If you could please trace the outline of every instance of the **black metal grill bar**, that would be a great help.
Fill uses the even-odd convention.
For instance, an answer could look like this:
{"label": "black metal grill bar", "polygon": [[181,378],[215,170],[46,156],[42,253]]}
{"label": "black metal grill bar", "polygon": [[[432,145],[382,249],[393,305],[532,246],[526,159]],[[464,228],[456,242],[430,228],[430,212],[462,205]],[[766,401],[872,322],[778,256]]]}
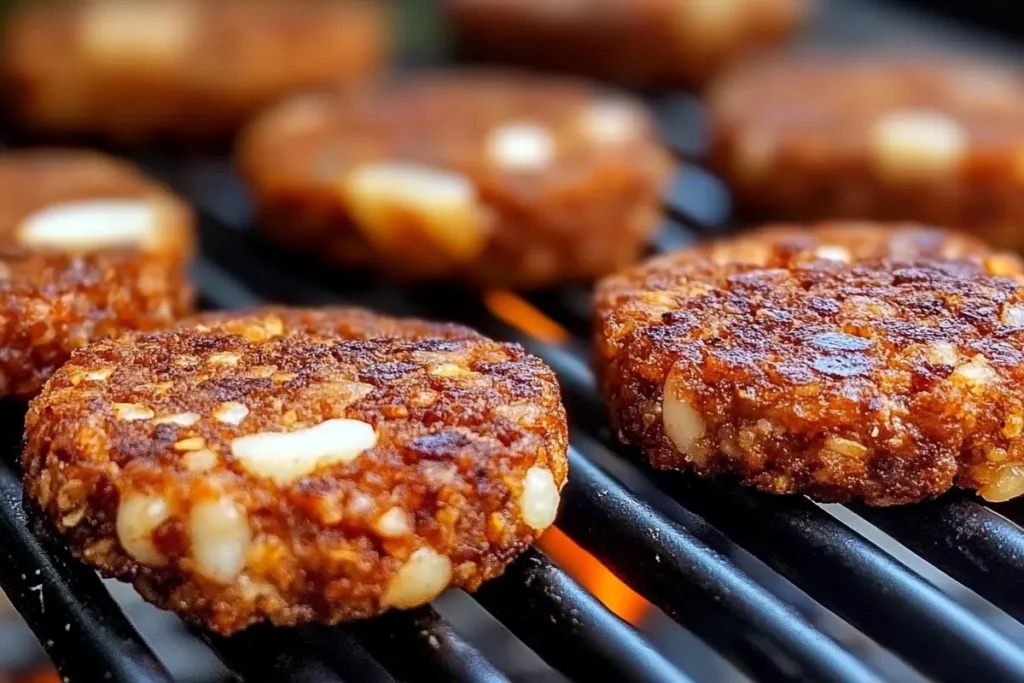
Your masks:
{"label": "black metal grill bar", "polygon": [[547,662],[573,680],[612,680],[623,683],[688,683],[689,679],[669,662],[629,625],[610,612],[593,596],[539,552],[531,549],[511,565],[501,579],[486,583],[474,594],[474,598]]}
{"label": "black metal grill bar", "polygon": [[296,632],[262,625],[254,627],[236,636],[224,637],[197,628],[195,633],[214,651],[222,662],[234,675],[248,683],[279,683],[283,681],[294,683],[345,683],[346,679],[322,659],[321,654]]}
{"label": "black metal grill bar", "polygon": [[699,160],[705,156],[707,148],[707,118],[706,109],[701,101],[696,97],[680,93],[674,93],[652,98],[650,102],[656,124],[660,130],[662,140],[676,156],[684,162],[691,162]]}
{"label": "black metal grill bar", "polygon": [[[673,203],[666,203],[663,207],[665,214],[674,223],[689,229],[703,236],[711,235],[715,229],[696,219],[680,207]],[[663,242],[664,238],[656,238],[653,243],[656,249],[664,253],[669,253],[675,249]]]}
{"label": "black metal grill bar", "polygon": [[[697,239],[693,231],[689,230],[674,222],[666,220],[654,236],[651,242],[652,251],[663,254],[673,252],[693,246]],[[573,315],[578,315],[579,308],[574,306]],[[589,320],[589,314],[583,318]],[[583,309],[589,313],[589,308]]]}
{"label": "black metal grill bar", "polygon": [[523,295],[525,299],[569,331],[575,338],[588,338],[590,331],[589,320],[577,317],[576,310],[589,310],[591,306],[592,296],[590,289],[581,285],[567,285],[558,290],[544,290]]}
{"label": "black metal grill bar", "polygon": [[170,676],[118,607],[94,572],[74,559],[66,549],[55,543],[45,543],[31,532],[23,507],[20,480],[10,465],[3,463],[0,467],[0,582],[12,603],[26,621],[61,673],[70,678],[88,671],[94,676],[92,680],[116,683],[170,683]]}
{"label": "black metal grill bar", "polygon": [[1024,621],[1024,531],[1018,525],[975,501],[963,497],[947,499],[896,509],[880,509],[859,505],[850,506],[854,511],[951,576],[998,606],[1019,621]]}
{"label": "black metal grill bar", "polygon": [[356,637],[362,646],[395,677],[405,681],[445,681],[449,683],[508,683],[508,679],[478,651],[461,638],[431,607],[423,607],[407,612],[393,612],[368,620],[349,624],[344,628]]}
{"label": "black metal grill bar", "polygon": [[319,625],[310,625],[301,628],[308,644],[314,648],[315,655],[323,662],[328,664],[346,680],[351,683],[392,683],[396,680],[385,667],[371,656],[355,636],[343,627],[335,627]]}
{"label": "black metal grill bar", "polygon": [[1002,680],[1024,680],[1024,651],[889,555],[803,497],[766,500],[767,496],[737,489],[734,482],[721,482],[648,470],[653,480],[664,490],[806,591],[809,595],[888,648],[896,652],[921,671],[940,681],[969,678],[981,668]]}
{"label": "black metal grill bar", "polygon": [[262,303],[261,299],[247,287],[243,285],[220,267],[203,258],[199,258],[195,261],[191,270],[191,277],[196,286],[202,303],[204,307],[225,310],[243,309],[256,307]]}
{"label": "black metal grill bar", "polygon": [[235,635],[225,637],[200,628],[193,628],[192,632],[210,647],[233,674],[248,683],[279,683],[283,681],[297,681],[301,683],[340,683],[344,681],[363,683],[391,683],[395,680],[382,665],[372,658],[354,636],[341,627],[311,626],[296,628],[281,628],[262,623]]}
{"label": "black metal grill bar", "polygon": [[[628,491],[574,448],[570,448],[570,480],[566,488],[558,525],[635,589],[726,655],[734,659],[757,678],[829,681],[874,681],[878,678],[865,666],[717,553]],[[720,622],[726,616],[730,624]]]}

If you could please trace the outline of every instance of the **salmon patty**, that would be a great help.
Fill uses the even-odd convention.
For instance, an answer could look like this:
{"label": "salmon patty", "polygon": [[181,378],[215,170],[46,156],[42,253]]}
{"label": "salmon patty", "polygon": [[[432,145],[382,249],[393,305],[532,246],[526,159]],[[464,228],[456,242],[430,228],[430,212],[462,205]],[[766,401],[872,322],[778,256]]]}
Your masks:
{"label": "salmon patty", "polygon": [[807,494],[822,502],[860,499],[873,506],[923,501],[958,486],[974,489],[991,502],[1024,494],[1024,271],[1017,257],[993,251],[973,239],[944,231],[909,225],[824,224],[812,228],[776,227],[652,260],[601,282],[597,292],[596,370],[622,440],[641,449],[658,469],[691,469],[703,475],[731,473],[764,492]]}
{"label": "salmon patty", "polygon": [[23,465],[26,492],[79,557],[109,576],[130,581],[146,599],[224,634],[264,620],[285,626],[314,621],[333,623],[426,604],[450,586],[471,590],[498,574],[553,522],[567,470],[567,426],[552,370],[514,345],[495,342],[463,328],[387,318],[343,309],[315,312],[271,309],[242,314],[199,317],[177,329],[98,342],[80,351],[53,377],[28,411]]}

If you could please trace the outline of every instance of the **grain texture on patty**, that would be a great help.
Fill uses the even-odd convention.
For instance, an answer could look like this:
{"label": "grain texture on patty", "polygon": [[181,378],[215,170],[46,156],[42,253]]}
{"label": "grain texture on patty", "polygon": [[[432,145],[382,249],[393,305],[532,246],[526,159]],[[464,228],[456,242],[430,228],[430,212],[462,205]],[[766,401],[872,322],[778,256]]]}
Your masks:
{"label": "grain texture on patty", "polygon": [[657,225],[661,190],[672,170],[671,158],[656,139],[650,115],[630,98],[581,83],[504,72],[470,71],[433,73],[401,79],[361,95],[329,94],[299,96],[268,111],[251,124],[240,140],[237,159],[255,197],[264,234],[269,239],[344,266],[375,269],[395,278],[408,280],[441,278],[487,285],[534,287],[603,275],[633,261]]}
{"label": "grain texture on patty", "polygon": [[702,474],[732,473],[761,490],[779,493],[802,492],[824,501],[862,499],[873,506],[905,503],[937,496],[955,485],[977,489],[987,500],[1005,500],[1024,493],[1024,269],[1016,257],[992,251],[971,238],[915,226],[838,224],[811,228],[778,227],[660,258],[605,280],[597,292],[596,368],[623,441],[641,448],[657,468],[693,469]]}
{"label": "grain texture on patty", "polygon": [[387,60],[390,38],[383,3],[367,0],[263,0],[255,3],[244,0],[75,0],[71,2],[24,3],[5,25],[1,70],[10,112],[22,126],[45,134],[92,135],[133,143],[158,139],[204,141],[227,136],[257,110],[296,90],[327,85],[352,85],[375,76]]}
{"label": "grain texture on patty", "polygon": [[788,57],[747,62],[717,81],[709,98],[713,164],[730,185],[739,210],[750,219],[809,221],[842,219],[903,220],[968,229],[996,246],[1024,248],[1024,199],[1024,116],[1024,82],[1018,73],[984,63],[950,58],[837,54]]}
{"label": "grain texture on patty", "polygon": [[347,340],[395,339],[415,340],[430,339],[442,340],[484,339],[480,333],[462,325],[383,315],[366,308],[344,306],[317,308],[298,308],[283,306],[264,306],[250,311],[204,312],[180,321],[182,327],[198,329],[203,332],[236,335],[257,343],[277,337],[305,334],[326,338],[339,338]]}
{"label": "grain texture on patty", "polygon": [[352,326],[361,313],[336,310],[337,328],[353,330],[345,339],[319,314],[311,332],[301,330],[301,316],[277,309],[242,315],[232,335],[225,320],[99,342],[75,354],[29,408],[23,464],[27,491],[79,557],[108,575],[131,581],[148,600],[220,632],[229,633],[263,620],[286,625],[312,621],[332,623],[425,604],[450,586],[472,590],[498,573],[553,522],[566,472],[567,430],[558,387],[551,370],[517,346],[499,343],[449,326],[429,327],[415,320],[403,331],[392,319],[364,321],[391,331],[386,338]]}
{"label": "grain texture on patty", "polygon": [[0,154],[0,264],[0,397],[31,398],[55,369],[68,359],[71,352],[92,340],[132,330],[166,327],[191,310],[192,294],[185,271],[194,247],[193,220],[190,209],[170,192],[129,165],[97,153],[63,149],[38,149]]}

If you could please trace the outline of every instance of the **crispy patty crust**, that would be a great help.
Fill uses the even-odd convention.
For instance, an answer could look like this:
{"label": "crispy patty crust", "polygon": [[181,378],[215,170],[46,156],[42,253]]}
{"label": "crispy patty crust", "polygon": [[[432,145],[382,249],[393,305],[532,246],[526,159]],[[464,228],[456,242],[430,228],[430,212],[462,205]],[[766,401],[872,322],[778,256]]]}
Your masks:
{"label": "crispy patty crust", "polygon": [[986,500],[1002,501],[1024,493],[1024,271],[1017,257],[992,251],[971,238],[918,226],[833,224],[810,228],[777,227],[657,259],[602,281],[597,292],[596,369],[622,440],[641,448],[657,468],[692,469],[703,475],[735,473],[747,484],[774,493],[804,493],[824,502],[862,499],[873,506],[906,503],[937,496],[955,485],[976,489]]}
{"label": "crispy patty crust", "polygon": [[500,572],[553,521],[566,472],[567,429],[558,386],[550,369],[517,346],[495,342],[457,327],[371,318],[364,312],[303,313],[273,310],[244,314],[236,321],[214,316],[189,327],[98,342],[76,353],[29,406],[23,462],[26,495],[35,500],[78,556],[107,575],[130,581],[148,600],[225,634],[264,620],[285,625],[314,621],[332,623],[425,604],[450,586],[472,590]]}
{"label": "crispy patty crust", "polygon": [[503,72],[440,72],[404,78],[358,96],[338,94],[301,95],[262,114],[242,135],[236,156],[258,204],[262,228],[269,239],[345,266],[375,268],[399,279],[452,279],[487,285],[533,287],[602,275],[632,262],[658,223],[660,192],[672,170],[671,158],[657,140],[650,115],[634,100],[583,83]]}
{"label": "crispy patty crust", "polygon": [[457,324],[387,316],[368,309],[356,307],[329,307],[312,309],[281,306],[265,306],[251,311],[241,312],[204,312],[180,321],[182,327],[199,329],[204,332],[238,335],[255,342],[261,342],[272,338],[300,334],[348,340],[395,339],[417,340],[424,339],[452,340],[463,339],[484,339],[481,334],[470,328]]}
{"label": "crispy patty crust", "polygon": [[92,340],[132,330],[149,330],[168,326],[191,310],[192,292],[185,272],[195,244],[192,211],[170,192],[125,163],[97,153],[62,149],[38,149],[0,154],[0,292],[0,397],[28,398],[34,395],[54,370],[67,360],[71,352]]}
{"label": "crispy patty crust", "polygon": [[993,245],[1018,249],[1024,246],[1024,202],[1021,198],[1024,181],[1024,84],[1019,74],[994,65],[954,58],[840,54],[786,57],[746,62],[717,81],[709,98],[712,139],[711,163],[730,184],[739,212],[752,219],[798,221],[841,220],[915,221],[969,230]]}

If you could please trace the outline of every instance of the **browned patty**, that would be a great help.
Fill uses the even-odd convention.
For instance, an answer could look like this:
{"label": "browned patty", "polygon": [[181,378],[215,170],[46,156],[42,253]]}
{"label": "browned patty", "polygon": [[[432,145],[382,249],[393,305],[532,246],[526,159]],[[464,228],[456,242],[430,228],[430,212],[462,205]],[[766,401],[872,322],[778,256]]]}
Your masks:
{"label": "browned patty", "polygon": [[256,343],[275,337],[302,334],[351,340],[390,338],[415,340],[424,338],[444,340],[479,339],[483,336],[470,328],[455,324],[386,316],[367,309],[355,307],[331,307],[310,309],[281,306],[264,306],[248,314],[236,312],[204,312],[183,320],[181,326],[206,331],[242,336]]}
{"label": "browned patty", "polygon": [[131,330],[163,328],[191,310],[192,294],[185,270],[193,249],[193,219],[188,207],[168,191],[125,163],[93,152],[53,149],[41,149],[0,154],[0,292],[0,397],[28,398],[35,394],[53,371],[67,360],[71,352],[92,340]]}
{"label": "browned patty", "polygon": [[909,503],[939,495],[955,485],[976,489],[987,500],[1000,501],[1024,494],[1024,267],[1016,257],[992,251],[973,239],[939,230],[906,225],[825,224],[809,228],[777,227],[654,260],[603,281],[597,290],[596,366],[622,440],[641,448],[657,468],[694,470],[703,475],[734,473],[747,484],[772,493],[804,493],[824,502],[862,499],[871,506]]}
{"label": "browned patty", "polygon": [[783,58],[744,63],[718,81],[710,97],[713,164],[729,183],[741,213],[757,219],[810,220],[837,219],[908,220],[968,229],[999,246],[1024,248],[1024,115],[1024,83],[1018,74],[983,63],[948,58],[836,54]]}
{"label": "browned patty", "polygon": [[390,38],[383,3],[358,0],[339,1],[151,0],[80,0],[69,3],[29,3],[12,17],[4,33],[2,71],[9,98],[9,109],[23,125],[50,134],[98,134],[132,142],[157,137],[203,139],[229,135],[256,110],[297,89],[333,84],[354,84],[376,75],[387,60]]}
{"label": "browned patty", "polygon": [[671,170],[670,158],[656,139],[649,115],[634,100],[584,84],[509,73],[484,71],[437,73],[410,77],[357,96],[330,94],[300,96],[265,113],[244,133],[236,156],[258,204],[264,231],[269,238],[345,266],[374,267],[400,279],[448,278],[493,285],[531,287],[605,274],[632,261],[657,224],[660,191]]}
{"label": "browned patty", "polygon": [[286,625],[315,621],[331,623],[424,604],[450,586],[472,590],[499,573],[553,521],[567,466],[567,427],[557,384],[550,369],[515,345],[502,344],[454,326],[398,321],[340,308],[320,313],[267,309],[238,316],[204,316],[189,327],[98,342],[76,353],[29,406],[23,462],[26,489],[79,557],[107,575],[130,581],[148,600],[225,634],[264,620]]}
{"label": "browned patty", "polygon": [[457,42],[471,56],[510,63],[564,70],[644,86],[701,86],[737,57],[782,43],[807,21],[813,4],[811,0],[444,0]]}

